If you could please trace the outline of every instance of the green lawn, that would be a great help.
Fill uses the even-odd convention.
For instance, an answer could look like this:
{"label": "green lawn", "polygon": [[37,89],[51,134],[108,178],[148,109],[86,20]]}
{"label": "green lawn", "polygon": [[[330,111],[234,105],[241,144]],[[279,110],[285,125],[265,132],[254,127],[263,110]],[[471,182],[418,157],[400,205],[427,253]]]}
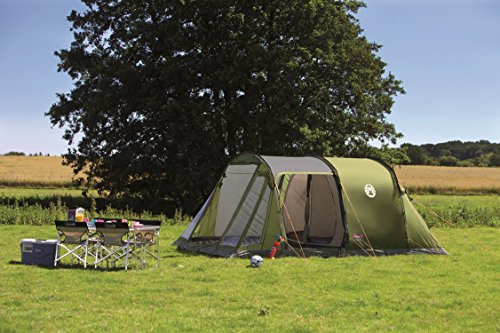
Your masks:
{"label": "green lawn", "polygon": [[500,195],[411,195],[415,200],[423,203],[426,205],[440,206],[444,206],[452,204],[464,204],[478,206],[485,206],[500,207]]}
{"label": "green lawn", "polygon": [[472,227],[477,226],[500,227],[500,195],[432,195],[415,195],[413,203],[424,219],[429,225],[439,227],[449,226],[460,227]]}
{"label": "green lawn", "polygon": [[500,250],[498,241],[500,234],[499,228],[433,229],[437,237],[449,252],[450,256],[409,256],[330,258],[312,258],[306,261],[296,258],[266,260],[262,269],[247,268],[248,261],[240,259],[218,259],[177,253],[170,244],[182,231],[185,225],[167,226],[162,229],[162,264],[160,268],[141,271],[100,271],[69,268],[48,269],[20,265],[19,243],[22,238],[54,238],[55,232],[52,226],[0,226],[0,332],[102,332],[154,331],[160,332],[415,332],[499,332]]}

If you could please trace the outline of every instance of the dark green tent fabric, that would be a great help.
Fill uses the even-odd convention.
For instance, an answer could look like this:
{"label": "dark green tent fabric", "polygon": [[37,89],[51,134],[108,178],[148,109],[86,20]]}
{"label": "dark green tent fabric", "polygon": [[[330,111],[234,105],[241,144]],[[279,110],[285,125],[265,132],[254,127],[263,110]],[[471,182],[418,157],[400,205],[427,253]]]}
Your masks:
{"label": "dark green tent fabric", "polygon": [[278,255],[313,255],[324,256],[351,255],[372,255],[418,253],[447,254],[413,206],[405,192],[400,186],[393,169],[381,162],[372,159],[262,156],[251,154],[244,154],[231,161],[211,195],[179,239],[174,243],[179,249],[219,256],[248,256],[252,254],[266,255],[272,248],[277,235],[284,235],[288,241],[279,248]]}
{"label": "dark green tent fabric", "polygon": [[[342,184],[342,193],[347,213],[346,215],[349,231],[354,237],[349,238],[349,247],[354,248],[358,247],[365,248],[400,250],[407,249],[404,208],[400,190],[390,171],[383,165],[375,160],[346,158],[327,158],[326,160],[334,167],[338,174]],[[367,189],[373,191],[372,196],[366,193]]]}

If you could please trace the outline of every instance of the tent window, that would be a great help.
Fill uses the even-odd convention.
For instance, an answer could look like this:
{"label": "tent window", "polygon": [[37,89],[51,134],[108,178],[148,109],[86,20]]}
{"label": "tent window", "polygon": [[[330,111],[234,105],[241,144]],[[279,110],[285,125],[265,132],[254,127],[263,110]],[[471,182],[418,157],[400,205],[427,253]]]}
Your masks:
{"label": "tent window", "polygon": [[241,244],[243,246],[254,244],[260,244],[262,241],[262,235],[263,231],[266,221],[268,208],[270,197],[272,192],[270,187],[266,186],[266,189],[256,213],[245,236],[245,238]]}
{"label": "tent window", "polygon": [[218,202],[218,206],[214,231],[214,236],[221,237],[228,225],[240,202],[241,201],[246,189],[251,181],[254,173],[257,168],[257,165],[230,165],[225,172],[225,176],[222,181],[221,193]]}
{"label": "tent window", "polygon": [[[245,200],[244,201],[234,220],[226,233],[221,241],[221,245],[225,245],[234,246],[238,243],[249,221],[252,216],[254,211],[257,207],[256,207],[259,202],[263,188],[266,184],[266,178],[261,176],[257,177],[246,197],[241,199]],[[259,241],[256,238],[255,241]]]}

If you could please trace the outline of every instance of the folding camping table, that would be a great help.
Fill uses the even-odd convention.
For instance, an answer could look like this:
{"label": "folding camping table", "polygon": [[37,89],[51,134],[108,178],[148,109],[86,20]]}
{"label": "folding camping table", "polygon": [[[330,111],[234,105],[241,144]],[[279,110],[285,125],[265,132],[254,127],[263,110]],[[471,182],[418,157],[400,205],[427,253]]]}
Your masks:
{"label": "folding camping table", "polygon": [[[118,240],[114,240],[116,244],[109,244],[110,246],[117,247],[120,252],[114,252],[112,249],[104,250],[104,239],[100,237],[97,232],[99,228],[90,225],[86,231],[87,237],[84,245],[89,257],[85,256],[84,268],[89,264],[94,266],[103,261],[111,260],[115,262],[119,259],[125,258],[125,269],[127,269],[129,264],[129,259],[135,260],[137,269],[142,269],[147,267],[150,263],[155,265],[158,269],[160,262],[159,236],[161,221],[157,220],[138,220],[145,225],[128,228],[124,235],[123,241]],[[101,220],[113,222],[96,222],[110,228],[104,229],[114,231],[113,225],[118,225],[123,226],[125,220],[117,219],[103,219]],[[99,251],[107,253],[99,256]],[[58,245],[61,243],[58,237]]]}

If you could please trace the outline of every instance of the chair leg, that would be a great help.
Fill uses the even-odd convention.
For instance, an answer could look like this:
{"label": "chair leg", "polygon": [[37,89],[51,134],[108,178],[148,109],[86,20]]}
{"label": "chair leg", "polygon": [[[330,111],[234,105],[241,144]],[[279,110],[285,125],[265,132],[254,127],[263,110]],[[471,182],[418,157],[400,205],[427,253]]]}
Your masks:
{"label": "chair leg", "polygon": [[98,242],[96,245],[95,255],[94,268],[97,269],[97,265],[99,260],[100,246]]}
{"label": "chair leg", "polygon": [[85,245],[85,249],[84,264],[84,268],[88,267],[87,266],[88,249],[88,241],[86,241]]}
{"label": "chair leg", "polygon": [[129,245],[127,245],[125,249],[126,249],[125,265],[125,270],[128,271],[128,265],[129,249]]}
{"label": "chair leg", "polygon": [[54,267],[58,266],[57,265],[59,252],[59,236],[57,241],[55,255],[54,263]]}
{"label": "chair leg", "polygon": [[160,266],[160,245],[159,236],[157,239],[157,245],[156,243],[157,251],[157,268],[161,267]]}

